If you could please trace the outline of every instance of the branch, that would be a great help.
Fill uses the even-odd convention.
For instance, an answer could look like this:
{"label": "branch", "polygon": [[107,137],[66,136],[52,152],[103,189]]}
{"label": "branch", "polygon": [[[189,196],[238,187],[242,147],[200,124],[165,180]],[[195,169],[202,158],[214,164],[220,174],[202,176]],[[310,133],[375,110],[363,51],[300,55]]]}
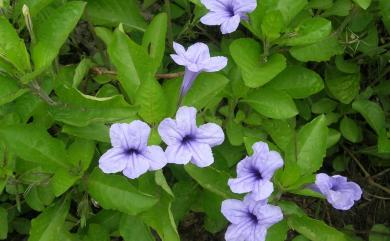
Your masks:
{"label": "branch", "polygon": [[[112,70],[109,70],[105,68],[99,67],[94,67],[90,69],[93,74],[100,75],[117,75],[117,72]],[[156,78],[161,79],[171,79],[181,77],[184,75],[184,72],[179,72],[175,73],[170,73],[160,74],[156,74]]]}

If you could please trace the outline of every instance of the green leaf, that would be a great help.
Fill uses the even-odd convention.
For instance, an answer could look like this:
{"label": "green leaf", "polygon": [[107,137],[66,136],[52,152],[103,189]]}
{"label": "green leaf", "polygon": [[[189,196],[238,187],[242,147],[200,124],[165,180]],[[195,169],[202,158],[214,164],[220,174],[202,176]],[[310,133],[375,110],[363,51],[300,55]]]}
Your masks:
{"label": "green leaf", "polygon": [[284,220],[280,222],[275,224],[268,229],[265,241],[285,241],[287,238],[287,233],[289,229],[288,225],[286,220]]}
{"label": "green leaf", "polygon": [[347,104],[351,103],[354,98],[359,94],[360,86],[360,73],[354,74],[344,74],[334,69],[328,68],[325,75],[325,79],[326,85],[331,94],[338,100],[343,103]]}
{"label": "green leaf", "polygon": [[345,117],[341,120],[340,125],[340,130],[344,138],[351,142],[356,143],[361,142],[363,139],[363,135],[362,130],[358,124],[353,120],[347,117]]}
{"label": "green leaf", "polygon": [[49,16],[44,21],[35,23],[34,27],[36,42],[32,44],[31,53],[32,58],[35,67],[35,71],[39,71],[51,65],[53,61],[59,53],[60,49],[68,37],[75,27],[83,13],[86,3],[77,1],[73,1],[66,3],[62,6],[50,12]]}
{"label": "green leaf", "polygon": [[281,11],[284,17],[284,20],[287,26],[292,20],[293,20],[295,16],[299,14],[305,7],[308,3],[308,1],[306,0],[278,0],[274,5],[275,8]]}
{"label": "green leaf", "polygon": [[230,46],[230,51],[233,58],[239,67],[241,71],[245,85],[252,88],[256,88],[261,86],[265,84],[271,80],[283,70],[286,66],[286,60],[284,56],[280,54],[274,54],[269,57],[265,63],[261,62],[262,49],[259,43],[252,39],[239,39],[234,41]]}
{"label": "green leaf", "polygon": [[297,164],[299,165],[302,174],[307,173],[311,173],[317,171],[322,165],[323,159],[326,154],[328,133],[328,129],[326,124],[326,120],[325,116],[321,115],[316,118],[309,123],[302,127],[298,133],[297,140]]}
{"label": "green leaf", "polygon": [[8,214],[7,210],[1,207],[0,208],[0,240],[4,240],[7,239],[8,229]]}
{"label": "green leaf", "polygon": [[261,88],[256,90],[247,96],[243,101],[243,102],[247,103],[255,110],[259,113],[267,117],[277,119],[287,119],[296,116],[298,113],[298,111],[293,100],[289,95],[282,91],[269,88]]}
{"label": "green leaf", "polygon": [[279,43],[284,45],[291,46],[298,46],[302,45],[313,44],[323,39],[328,36],[331,32],[332,28],[332,22],[324,18],[319,17],[315,17],[311,18],[305,20],[296,28],[291,37],[285,40],[278,41]]}
{"label": "green leaf", "polygon": [[161,86],[158,81],[153,78],[144,79],[137,93],[136,98],[136,102],[135,100],[136,105],[140,106],[139,115],[147,122],[151,124],[157,124],[166,116],[167,110],[167,106],[166,97],[164,92]]}
{"label": "green leaf", "polygon": [[145,21],[141,15],[141,12],[139,8],[138,1],[134,0],[117,0],[113,1],[109,0],[87,0],[88,3],[87,8],[87,18],[95,25],[101,25],[109,27],[115,27],[122,23],[127,27],[131,29],[137,29],[143,31],[145,31],[146,24]]}
{"label": "green leaf", "polygon": [[332,56],[341,54],[345,51],[343,48],[335,37],[328,37],[318,42],[308,45],[300,46],[296,46],[290,49],[291,55],[298,60],[304,62],[313,61],[317,62],[328,61]]}
{"label": "green leaf", "polygon": [[73,82],[72,86],[75,88],[77,88],[80,84],[81,82],[88,73],[90,68],[94,65],[92,61],[90,59],[86,58],[85,58],[83,59],[82,59],[75,70],[75,73],[73,78]]}
{"label": "green leaf", "polygon": [[285,26],[283,17],[282,13],[278,10],[273,10],[275,11],[270,11],[266,13],[261,24],[261,27],[262,31],[269,41],[272,41],[280,37],[280,34]]}
{"label": "green leaf", "polygon": [[106,228],[101,225],[97,224],[89,224],[87,234],[83,239],[83,241],[97,241],[95,240],[104,241],[111,241],[110,236]]}
{"label": "green leaf", "polygon": [[263,125],[264,129],[266,130],[273,140],[277,145],[280,148],[285,152],[289,150],[290,149],[295,137],[295,131],[294,127],[289,121],[285,120],[264,120]]}
{"label": "green leaf", "polygon": [[388,33],[390,33],[390,2],[386,0],[379,0],[380,13],[381,13],[382,20],[386,28]]}
{"label": "green leaf", "polygon": [[321,98],[321,99],[314,103],[313,102],[312,109],[311,107],[313,113],[318,114],[329,113],[336,109],[337,105],[337,102],[328,98]]}
{"label": "green leaf", "polygon": [[375,224],[372,228],[370,233],[369,236],[369,241],[387,241],[389,240],[390,232],[390,228],[382,224]]}
{"label": "green leaf", "polygon": [[322,221],[317,220],[304,216],[291,215],[287,218],[289,226],[293,229],[307,238],[313,241],[348,241],[346,235],[339,231],[334,228],[327,225]]}
{"label": "green leaf", "polygon": [[20,89],[18,85],[16,80],[0,75],[0,106],[8,103],[16,99],[21,96],[27,92],[28,92],[28,89]]}
{"label": "green leaf", "polygon": [[299,99],[308,97],[314,94],[320,92],[324,88],[324,84],[322,79],[320,75],[313,71],[309,69],[303,67],[297,66],[289,66],[282,72],[270,82],[267,85],[267,86],[277,90],[282,90],[288,93],[291,97]]}
{"label": "green leaf", "polygon": [[142,241],[153,241],[155,240],[149,229],[140,218],[133,216],[123,214],[120,220],[119,231],[121,236],[123,237],[124,241],[135,241],[133,240]]}
{"label": "green leaf", "polygon": [[145,223],[152,227],[155,231],[156,230],[162,240],[163,241],[180,241],[180,239],[173,216],[171,209],[171,199],[166,193],[155,206],[151,209],[141,214],[141,218],[143,219]]}
{"label": "green leaf", "polygon": [[82,94],[82,93],[75,89],[62,84],[56,89],[56,93],[63,104],[52,106],[51,105],[50,110],[55,120],[62,122],[66,124],[80,127],[84,127],[96,123],[104,123],[113,122],[134,117],[136,113],[137,108],[128,104],[123,98],[124,97],[118,95],[113,97],[99,98]]}
{"label": "green leaf", "polygon": [[16,31],[13,27],[4,16],[0,16],[0,60],[3,59],[12,64],[18,71],[23,72],[31,70],[29,55],[26,48],[24,41],[20,39]]}
{"label": "green leaf", "polygon": [[156,73],[160,66],[162,62],[164,56],[165,48],[165,41],[166,37],[167,29],[168,18],[166,13],[160,13],[154,17],[152,21],[149,25],[143,37],[142,44],[143,47],[148,50],[149,55],[153,60],[153,73]]}
{"label": "green leaf", "polygon": [[118,73],[117,77],[130,100],[134,101],[136,92],[141,84],[142,80],[150,78],[154,75],[151,70],[151,65],[153,62],[144,48],[140,46],[131,40],[126,34],[122,32],[117,28],[114,33],[113,39],[108,46],[108,51],[110,58],[112,62],[116,68]]}
{"label": "green leaf", "polygon": [[83,127],[77,127],[68,125],[64,125],[62,128],[62,132],[67,134],[86,139],[91,140],[93,140],[101,142],[110,143],[109,132],[109,128],[104,124],[93,124]]}
{"label": "green leaf", "polygon": [[371,4],[372,1],[370,0],[352,0],[362,8],[366,10]]}
{"label": "green leaf", "polygon": [[357,63],[353,62],[350,59],[349,61],[345,60],[344,59],[342,55],[337,55],[335,59],[336,68],[342,72],[349,74],[359,73],[360,71],[360,67]]}
{"label": "green leaf", "polygon": [[353,101],[352,108],[360,113],[379,136],[384,130],[385,128],[385,115],[383,110],[380,106],[380,105],[374,102],[367,100],[358,100],[354,102]]}
{"label": "green leaf", "polygon": [[203,190],[198,196],[198,202],[206,216],[204,223],[204,228],[209,232],[215,234],[225,228],[227,224],[227,220],[226,219],[222,214],[220,210],[221,204],[224,199],[224,198],[220,196],[206,190]]}
{"label": "green leaf", "polygon": [[66,197],[64,200],[60,201],[55,205],[45,210],[36,218],[32,220],[31,225],[30,236],[28,241],[50,241],[57,240],[58,236],[61,232],[65,222],[66,217],[67,217],[70,205],[70,200]]}
{"label": "green leaf", "polygon": [[66,168],[70,165],[66,163],[67,155],[64,143],[58,139],[51,137],[45,129],[42,129],[32,125],[12,125],[10,126],[4,126],[0,127],[0,133],[1,139],[5,141],[10,149],[20,157],[23,159],[36,163],[36,165],[40,166],[45,169],[43,170],[54,171],[58,168]]}
{"label": "green leaf", "polygon": [[226,199],[231,198],[237,197],[237,195],[232,193],[229,188],[227,184],[228,180],[230,176],[226,173],[212,167],[203,168],[199,168],[193,164],[189,164],[184,167],[187,173],[194,179],[204,188]]}
{"label": "green leaf", "polygon": [[106,209],[117,210],[130,215],[135,215],[139,213],[149,209],[159,201],[156,197],[146,194],[140,192],[129,182],[127,178],[121,175],[110,175],[102,173],[97,167],[88,178],[88,192],[102,207]]}
{"label": "green leaf", "polygon": [[216,73],[205,73],[198,76],[193,85],[183,100],[183,104],[189,106],[193,106],[198,109],[202,109],[204,107],[209,103],[211,99],[220,93],[229,82],[229,80],[223,75]]}
{"label": "green leaf", "polygon": [[325,17],[334,15],[335,16],[347,16],[349,13],[352,7],[352,4],[350,0],[335,0],[331,8],[327,9],[322,15]]}
{"label": "green leaf", "polygon": [[333,146],[338,143],[341,137],[341,136],[340,132],[334,129],[330,128],[328,130],[327,147],[328,148],[332,147]]}

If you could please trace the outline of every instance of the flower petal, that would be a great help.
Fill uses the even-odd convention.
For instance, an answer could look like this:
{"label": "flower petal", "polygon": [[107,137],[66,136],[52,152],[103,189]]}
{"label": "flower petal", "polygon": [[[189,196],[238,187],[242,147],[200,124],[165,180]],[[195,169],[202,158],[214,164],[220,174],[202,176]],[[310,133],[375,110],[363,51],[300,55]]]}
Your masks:
{"label": "flower petal", "polygon": [[248,211],[246,206],[242,201],[234,199],[228,199],[223,201],[221,207],[221,211],[222,213],[229,222],[234,224],[238,224],[248,219]]}
{"label": "flower petal", "polygon": [[268,228],[276,223],[280,222],[283,218],[283,214],[281,208],[277,206],[266,204],[262,204],[260,202],[254,210],[254,213],[257,217],[259,221],[260,224],[266,228]]}
{"label": "flower petal", "polygon": [[191,151],[183,145],[169,145],[166,150],[165,152],[166,154],[168,163],[180,164],[184,164],[184,165],[190,162],[192,156],[191,155]]}
{"label": "flower petal", "polygon": [[146,151],[142,154],[149,162],[149,170],[151,171],[158,170],[162,168],[167,164],[167,160],[166,156],[164,152],[160,146],[148,146]]}
{"label": "flower petal", "polygon": [[185,48],[180,44],[176,42],[173,42],[173,47],[177,55],[182,56],[180,57],[184,57],[186,52]]}
{"label": "flower petal", "polygon": [[224,11],[226,7],[225,7],[227,3],[228,0],[218,0],[220,1],[212,0],[201,0],[201,2],[208,10],[215,11]]}
{"label": "flower petal", "polygon": [[188,64],[187,60],[183,57],[179,55],[173,54],[170,55],[170,56],[176,64],[184,66]]}
{"label": "flower petal", "polygon": [[221,127],[216,124],[212,123],[206,123],[208,124],[201,125],[196,131],[195,137],[197,142],[208,144],[212,147],[222,144],[225,138],[224,133]]}
{"label": "flower petal", "polygon": [[254,154],[258,155],[265,156],[268,154],[269,150],[268,144],[264,142],[260,142],[262,141],[258,142],[257,142],[252,145],[252,148],[254,152]]}
{"label": "flower petal", "polygon": [[256,178],[254,175],[250,174],[236,178],[231,178],[228,180],[228,184],[232,192],[240,194],[245,193],[251,192],[254,188],[254,184],[256,183]]}
{"label": "flower petal", "polygon": [[248,236],[247,241],[265,241],[266,238],[267,230],[264,226],[260,225],[256,225],[251,231]]}
{"label": "flower petal", "polygon": [[147,146],[148,139],[150,134],[150,127],[145,123],[141,121],[137,120],[127,124],[113,124],[110,129],[110,134],[111,142],[114,147],[121,147],[127,149],[133,148],[139,150],[141,150]]}
{"label": "flower petal", "polygon": [[352,195],[350,194],[352,193],[347,193],[343,192],[335,191],[330,190],[326,196],[327,197],[327,201],[336,209],[341,210],[349,210],[354,204],[354,200]]}
{"label": "flower petal", "polygon": [[236,14],[239,13],[248,13],[252,12],[256,9],[257,5],[257,1],[255,0],[233,0],[234,11]]}
{"label": "flower petal", "polygon": [[100,157],[99,162],[99,168],[105,173],[116,173],[121,171],[125,169],[128,158],[124,153],[123,149],[117,147],[113,147],[115,148],[110,149]]}
{"label": "flower petal", "polygon": [[225,240],[228,241],[247,241],[248,233],[253,227],[252,223],[250,222],[243,222],[245,223],[235,224],[230,224],[225,233]]}
{"label": "flower petal", "polygon": [[[210,59],[210,52],[208,47],[206,44],[199,42],[194,44],[189,47],[186,53],[186,58],[188,62],[195,63],[195,64],[202,63]],[[191,71],[197,72],[197,70],[193,70]]]}
{"label": "flower petal", "polygon": [[181,133],[176,122],[172,119],[171,118],[167,118],[162,121],[158,127],[158,132],[163,141],[168,145],[174,145],[179,144],[183,137],[184,137],[185,133]]}
{"label": "flower petal", "polygon": [[240,22],[240,15],[235,15],[227,20],[221,24],[221,30],[222,34],[226,34],[231,33],[237,30],[238,27]]}
{"label": "flower petal", "polygon": [[205,167],[210,166],[214,161],[214,159],[210,145],[196,142],[193,141],[187,145],[191,151],[192,158],[191,162],[197,166],[202,168]]}
{"label": "flower petal", "polygon": [[318,189],[322,194],[327,195],[328,192],[332,185],[331,184],[331,179],[327,174],[323,173],[320,173],[316,175],[316,179],[315,184]]}
{"label": "flower petal", "polygon": [[262,168],[261,167],[263,178],[266,179],[270,180],[274,174],[276,170],[284,166],[284,162],[281,156],[278,152],[272,151],[268,153],[268,154]]}
{"label": "flower petal", "polygon": [[258,201],[267,199],[272,193],[274,189],[273,184],[273,183],[267,180],[261,180],[256,183],[258,184],[253,184],[254,188],[252,191],[252,196],[254,200]]}
{"label": "flower petal", "polygon": [[141,155],[131,154],[133,155],[129,155],[129,156],[126,167],[123,171],[123,174],[129,178],[131,179],[135,179],[147,172],[150,166],[149,167],[149,162],[146,158]]}
{"label": "flower petal", "polygon": [[190,135],[195,134],[196,128],[197,130],[196,123],[196,115],[197,111],[194,107],[190,107],[185,106],[181,107],[180,107],[176,114],[176,123],[178,130],[178,131],[182,136],[183,137],[187,135]]}
{"label": "flower petal", "polygon": [[227,21],[230,17],[229,13],[228,13],[224,11],[220,11],[216,12],[210,12],[203,16],[200,20],[203,24],[211,26],[217,25],[221,25],[223,22]]}
{"label": "flower petal", "polygon": [[203,69],[207,72],[216,72],[221,70],[226,67],[228,60],[226,57],[220,56],[216,56],[218,57],[211,57],[208,62],[205,63]]}

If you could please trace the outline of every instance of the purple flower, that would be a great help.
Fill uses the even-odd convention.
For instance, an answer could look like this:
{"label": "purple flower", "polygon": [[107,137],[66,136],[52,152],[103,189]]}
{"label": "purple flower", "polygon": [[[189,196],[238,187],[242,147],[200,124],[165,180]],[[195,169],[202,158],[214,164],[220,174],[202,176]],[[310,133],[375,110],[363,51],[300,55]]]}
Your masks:
{"label": "purple flower", "polygon": [[268,145],[263,142],[258,142],[253,145],[254,154],[251,156],[245,158],[237,164],[237,178],[233,179],[229,179],[228,183],[231,189],[235,193],[247,193],[252,192],[251,194],[256,201],[263,200],[267,199],[272,193],[274,189],[271,180],[275,171],[283,166],[283,160],[278,152],[273,151],[269,151]]}
{"label": "purple flower", "polygon": [[227,64],[227,58],[220,56],[214,57],[210,57],[209,49],[207,45],[203,43],[196,43],[189,47],[187,51],[185,49],[182,45],[174,42],[173,46],[176,53],[171,55],[171,58],[179,65],[185,66],[185,74],[181,88],[180,92],[180,96],[184,97],[192,85],[197,76],[202,72],[216,72],[224,68]]}
{"label": "purple flower", "polygon": [[221,30],[222,34],[226,34],[234,32],[238,27],[241,19],[248,20],[247,14],[255,10],[257,6],[256,0],[201,0],[201,2],[210,12],[201,18],[201,22],[206,25],[221,25]]}
{"label": "purple flower", "polygon": [[225,200],[222,204],[221,212],[231,224],[226,231],[225,236],[226,241],[264,241],[267,233],[267,229],[284,218],[281,210],[279,207],[267,204],[265,201],[256,201],[246,195],[243,201],[232,199]]}
{"label": "purple flower", "polygon": [[113,124],[110,129],[110,137],[113,148],[109,149],[106,153],[102,155],[99,161],[99,168],[105,173],[112,173],[123,172],[123,174],[129,178],[134,179],[140,176],[149,170],[157,170],[163,168],[167,162],[165,154],[161,147],[157,146],[147,146],[149,136],[151,129],[146,123],[137,120],[127,124]]}
{"label": "purple flower", "polygon": [[196,124],[196,114],[197,110],[193,107],[184,107],[179,108],[179,109],[176,115],[176,120],[169,118],[164,119],[160,124],[158,128],[158,131],[162,139],[168,146],[166,150],[167,159],[169,163],[182,164],[186,164],[191,161],[191,162],[199,167],[205,167],[211,165],[214,161],[214,160],[211,148],[218,145],[222,144],[224,140],[224,133],[220,126],[212,123],[209,123],[202,125],[198,128]]}
{"label": "purple flower", "polygon": [[362,195],[362,191],[359,185],[354,182],[348,182],[347,178],[339,175],[329,176],[323,173],[321,173],[316,175],[316,179],[314,187],[312,187],[315,191],[319,192],[325,196],[327,200],[335,209],[344,210],[349,210],[354,204],[354,202],[360,200]]}

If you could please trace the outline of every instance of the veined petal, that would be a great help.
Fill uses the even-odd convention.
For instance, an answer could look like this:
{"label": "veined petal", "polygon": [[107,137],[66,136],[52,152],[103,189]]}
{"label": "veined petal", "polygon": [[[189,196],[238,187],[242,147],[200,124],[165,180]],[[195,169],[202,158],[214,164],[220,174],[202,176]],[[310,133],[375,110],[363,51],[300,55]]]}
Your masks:
{"label": "veined petal", "polygon": [[201,2],[208,10],[215,11],[220,11],[225,10],[226,7],[225,7],[229,0],[201,0]]}
{"label": "veined petal", "polygon": [[262,174],[264,178],[270,180],[274,174],[276,170],[282,167],[283,167],[284,163],[282,158],[280,154],[278,152],[272,151],[270,152],[269,152],[267,156],[263,166],[261,170],[262,170]]}
{"label": "veined petal", "polygon": [[187,60],[182,56],[174,54],[171,54],[170,56],[176,64],[180,65],[185,66],[188,64]]}
{"label": "veined petal", "polygon": [[254,11],[256,9],[257,5],[257,1],[255,0],[233,0],[234,11],[236,14],[239,13],[250,13]]}
{"label": "veined petal", "polygon": [[184,165],[190,162],[192,156],[191,155],[191,151],[183,145],[169,145],[166,150],[165,152],[166,154],[168,163],[180,164],[184,164]]}
{"label": "veined petal", "polygon": [[172,145],[179,144],[185,133],[181,133],[176,121],[170,118],[165,118],[160,124],[158,128],[158,132],[163,141],[168,145]]}
{"label": "veined petal", "polygon": [[195,64],[202,63],[206,61],[210,58],[210,54],[208,46],[206,44],[199,42],[194,44],[189,47],[186,53],[186,58],[188,62],[195,63]]}
{"label": "veined petal", "polygon": [[218,56],[216,57],[212,57],[205,63],[204,64],[203,70],[207,72],[216,72],[221,70],[226,67],[228,60],[226,57]]}
{"label": "veined petal", "polygon": [[266,228],[268,228],[276,223],[280,222],[283,218],[283,214],[281,208],[277,206],[266,204],[258,204],[258,206],[254,209],[254,213],[257,217],[259,221],[260,224]]}
{"label": "veined petal", "polygon": [[214,162],[214,159],[210,145],[206,144],[200,143],[193,141],[187,145],[191,151],[192,159],[192,163],[201,168],[209,166]]}
{"label": "veined petal", "polygon": [[110,134],[111,142],[114,147],[121,147],[125,149],[130,149],[132,148],[140,150],[146,147],[150,133],[150,127],[145,123],[141,121],[137,120],[127,124],[113,124],[110,129]]}
{"label": "veined petal", "polygon": [[268,144],[264,142],[260,142],[262,141],[258,142],[257,142],[252,145],[252,148],[255,154],[257,155],[266,156],[268,154],[269,150]]}
{"label": "veined petal", "polygon": [[316,186],[322,194],[326,195],[329,191],[332,185],[331,184],[331,180],[329,176],[327,174],[323,173],[320,173],[316,175],[316,179],[315,184]]}
{"label": "veined petal", "polygon": [[187,93],[192,86],[195,80],[199,74],[199,72],[195,72],[191,71],[187,66],[185,72],[185,73],[182,84],[180,91],[180,97],[183,98]]}
{"label": "veined petal", "polygon": [[347,193],[338,191],[334,191],[330,190],[326,196],[327,197],[327,201],[336,209],[341,210],[349,210],[354,204],[354,199],[351,193]]}
{"label": "veined petal", "polygon": [[216,12],[210,12],[203,16],[200,20],[203,24],[212,26],[216,25],[220,25],[225,21],[229,19],[230,17],[229,13],[228,13],[224,11],[220,11]]}
{"label": "veined petal", "polygon": [[181,107],[180,107],[176,114],[176,125],[177,123],[178,130],[182,135],[182,137],[189,135],[195,134],[196,128],[197,130],[196,123],[196,115],[197,111],[194,107],[190,107],[185,106]]}
{"label": "veined petal", "polygon": [[216,124],[212,123],[206,123],[208,124],[201,125],[196,131],[195,137],[197,142],[208,144],[212,147],[222,144],[224,140],[224,133],[221,127]]}
{"label": "veined petal", "polygon": [[228,180],[228,184],[232,192],[240,194],[245,193],[251,192],[254,188],[254,186],[256,183],[256,178],[255,176],[251,174],[247,174],[247,175],[236,178],[231,178]]}
{"label": "veined petal", "polygon": [[129,156],[126,167],[123,171],[123,174],[129,178],[131,179],[135,179],[147,172],[150,166],[149,167],[149,162],[146,158],[141,155],[131,154],[133,155],[129,155]]}
{"label": "veined petal", "polygon": [[223,200],[221,207],[221,211],[222,213],[229,222],[234,224],[238,224],[244,221],[247,221],[248,217],[248,210],[246,206],[242,201],[233,199]]}
{"label": "veined petal", "polygon": [[248,236],[251,231],[254,227],[253,223],[251,221],[247,221],[239,224],[233,224],[229,225],[229,226],[225,233],[225,240],[228,241],[247,241]]}
{"label": "veined petal", "polygon": [[254,200],[258,201],[267,199],[272,193],[274,189],[273,184],[273,183],[267,180],[261,180],[252,186],[254,186],[254,187],[251,194]]}
{"label": "veined petal", "polygon": [[105,173],[116,173],[121,171],[125,169],[126,167],[128,157],[124,154],[124,150],[120,148],[116,147],[115,147],[111,149],[110,149],[100,157],[99,162],[99,168]]}
{"label": "veined petal", "polygon": [[265,241],[266,238],[267,230],[264,226],[260,225],[256,225],[255,228],[253,228],[248,236],[248,237],[247,241]]}
{"label": "veined petal", "polygon": [[175,51],[178,56],[184,57],[186,52],[185,48],[180,44],[176,42],[173,42],[173,47]]}
{"label": "veined petal", "polygon": [[167,164],[167,160],[166,156],[164,152],[160,146],[148,146],[146,151],[142,154],[149,162],[149,170],[151,171],[158,170],[162,168]]}
{"label": "veined petal", "polygon": [[228,19],[221,24],[221,30],[222,34],[228,34],[233,32],[236,31],[239,25],[240,21],[240,15],[236,15]]}

